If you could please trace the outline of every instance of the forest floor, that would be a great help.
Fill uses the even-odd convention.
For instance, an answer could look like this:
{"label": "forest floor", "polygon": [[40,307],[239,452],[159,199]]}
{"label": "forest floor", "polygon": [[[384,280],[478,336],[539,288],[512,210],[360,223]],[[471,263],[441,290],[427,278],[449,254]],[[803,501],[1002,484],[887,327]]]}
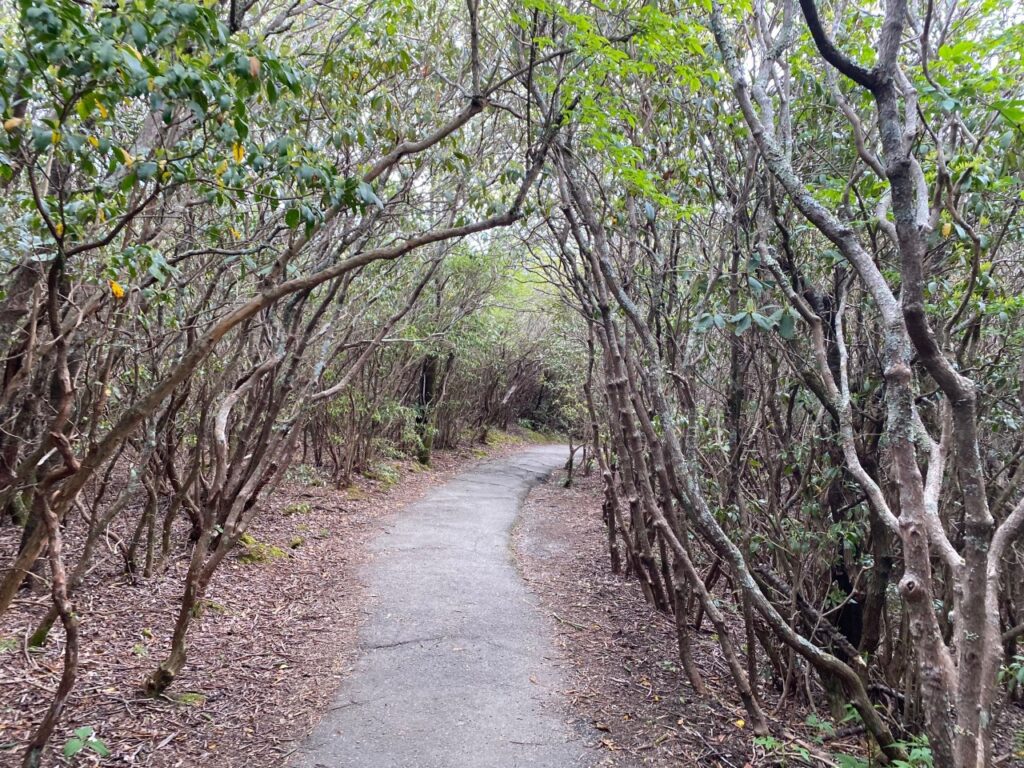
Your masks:
{"label": "forest floor", "polygon": [[[646,604],[636,582],[610,573],[601,508],[601,478],[596,471],[586,478],[578,473],[573,488],[564,488],[564,471],[530,493],[513,536],[520,571],[541,602],[560,651],[568,661],[566,693],[580,722],[600,732],[598,766],[605,768],[655,767],[760,768],[764,766],[838,766],[838,754],[863,754],[857,739],[830,739],[827,711],[816,714],[792,705],[779,706],[777,693],[767,686],[762,689],[765,711],[772,714],[774,737],[758,740],[747,726],[745,713],[709,622],[693,638],[693,657],[703,676],[709,694],[696,696],[678,665],[674,621]],[[742,637],[742,624],[737,621],[738,637]]]}
{"label": "forest floor", "polygon": [[[374,597],[361,572],[374,556],[373,544],[408,515],[395,515],[484,460],[521,452],[522,443],[503,441],[496,445],[437,453],[428,472],[412,462],[388,462],[389,469],[341,491],[328,486],[316,473],[301,466],[268,502],[270,509],[252,527],[253,544],[232,554],[216,575],[190,634],[188,665],[165,699],[143,697],[139,685],[167,651],[188,554],[178,549],[164,573],[150,579],[128,579],[111,541],[75,599],[82,621],[81,675],[45,765],[274,768],[287,764],[317,723],[337,710],[339,685],[358,664],[358,630],[366,624]],[[765,710],[772,714],[773,738],[756,740],[747,725],[714,636],[708,625],[694,638],[694,655],[709,690],[708,696],[695,696],[677,666],[674,626],[669,618],[647,607],[634,581],[610,574],[600,513],[600,477],[595,473],[565,490],[559,472],[527,497],[512,535],[515,559],[544,621],[530,624],[530,633],[553,646],[550,662],[559,669],[553,681],[570,706],[550,711],[570,718],[569,731],[579,735],[594,768],[654,767],[763,768],[767,766],[843,766],[839,755],[864,753],[856,736],[836,740],[827,713],[778,701],[777,691],[763,684]],[[26,651],[25,641],[48,604],[47,594],[21,594],[0,631],[0,767],[19,765],[21,747],[48,704],[61,670],[62,634],[57,628],[43,651]],[[1018,709],[1000,725],[996,766],[1023,766],[1024,721]],[[106,759],[87,751],[68,761],[58,755],[75,728],[91,727],[112,753]],[[67,538],[73,563],[76,542],[71,530]],[[18,544],[3,538],[0,552]],[[492,599],[488,611],[502,612]]]}
{"label": "forest floor", "polygon": [[[599,473],[576,477],[573,488],[564,488],[565,471],[559,471],[531,492],[522,509],[512,540],[520,571],[542,605],[560,653],[567,663],[563,670],[568,696],[580,727],[590,727],[600,734],[595,768],[757,768],[795,766],[830,768],[864,765],[865,746],[857,736],[843,736],[853,730],[833,721],[826,710],[779,701],[779,691],[763,681],[761,688],[762,703],[771,720],[772,736],[760,739],[751,733],[715,635],[708,622],[692,639],[694,660],[701,672],[709,693],[696,696],[678,665],[674,621],[647,605],[635,580],[611,574],[601,515],[602,488]],[[995,768],[1024,768],[1024,706],[1011,704],[1004,708],[993,738]],[[742,637],[742,620],[732,615],[736,637]]]}
{"label": "forest floor", "polygon": [[[250,527],[252,546],[237,548],[219,568],[189,634],[189,662],[165,698],[152,699],[141,694],[141,683],[167,651],[189,557],[183,548],[175,551],[164,573],[149,579],[128,579],[112,539],[102,545],[103,552],[74,600],[82,621],[80,674],[45,765],[190,767],[206,764],[220,768],[281,766],[322,715],[352,661],[366,591],[356,573],[368,556],[366,543],[385,528],[395,513],[481,459],[520,451],[520,441],[499,438],[498,444],[435,452],[430,471],[411,461],[386,462],[391,472],[379,473],[377,480],[361,477],[350,488],[336,490],[306,466],[296,468]],[[61,672],[64,641],[58,626],[44,650],[28,652],[25,642],[50,602],[43,591],[21,594],[0,629],[0,766],[18,766],[25,741],[47,707]],[[106,759],[86,750],[70,761],[59,755],[76,728],[90,727],[112,753]],[[66,532],[70,563],[77,555],[75,530]],[[17,539],[0,541],[0,552],[17,546]]]}

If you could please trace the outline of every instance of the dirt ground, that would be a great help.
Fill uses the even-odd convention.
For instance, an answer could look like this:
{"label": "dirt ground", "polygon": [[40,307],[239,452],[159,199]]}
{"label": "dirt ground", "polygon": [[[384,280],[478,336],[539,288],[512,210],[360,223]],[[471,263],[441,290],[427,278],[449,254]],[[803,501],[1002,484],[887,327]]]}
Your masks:
{"label": "dirt ground", "polygon": [[[131,583],[110,541],[104,542],[95,567],[73,600],[81,617],[81,657],[79,678],[45,764],[87,766],[201,766],[263,768],[281,765],[320,718],[352,659],[364,590],[355,573],[367,555],[363,544],[399,509],[483,456],[478,446],[456,452],[436,452],[432,469],[426,472],[412,462],[395,462],[400,477],[394,486],[360,477],[357,485],[341,491],[324,485],[314,472],[301,469],[268,501],[268,512],[259,515],[249,531],[263,555],[252,559],[243,547],[232,553],[218,570],[189,634],[189,663],[164,699],[146,698],[139,689],[143,680],[167,652],[189,554],[178,548],[164,575]],[[49,604],[48,593],[22,593],[0,627],[0,766],[18,766],[25,741],[48,705],[62,668],[63,636],[58,626],[42,652],[27,652],[25,641]],[[86,749],[69,761],[59,754],[75,729],[90,726],[112,754],[104,759]],[[71,564],[76,557],[76,530],[70,525],[66,535]],[[1,539],[0,552],[10,553],[18,540]],[[488,448],[490,456],[515,450],[515,445]]]}

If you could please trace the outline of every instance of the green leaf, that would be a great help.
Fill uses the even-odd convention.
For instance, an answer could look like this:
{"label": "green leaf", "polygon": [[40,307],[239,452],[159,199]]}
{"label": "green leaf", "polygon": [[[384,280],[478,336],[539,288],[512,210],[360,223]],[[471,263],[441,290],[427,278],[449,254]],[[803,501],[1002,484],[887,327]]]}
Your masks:
{"label": "green leaf", "polygon": [[139,165],[136,172],[138,179],[142,181],[147,181],[155,176],[158,170],[158,165],[154,162],[147,162]]}
{"label": "green leaf", "polygon": [[290,228],[294,228],[298,226],[302,218],[300,211],[296,208],[290,208],[285,215],[285,223]]}
{"label": "green leaf", "polygon": [[111,753],[109,749],[101,739],[93,738],[87,742],[88,748],[101,757],[108,757]]}
{"label": "green leaf", "polygon": [[1016,126],[1024,126],[1024,100],[1006,100],[995,102],[993,106],[1003,117],[1008,122]]}
{"label": "green leaf", "polygon": [[779,320],[778,325],[779,332],[782,337],[787,340],[792,340],[795,336],[795,319],[793,315],[790,311],[784,312]]}
{"label": "green leaf", "polygon": [[52,144],[53,131],[49,127],[43,126],[34,126],[32,130],[32,146],[35,151],[40,152],[44,150]]}
{"label": "green leaf", "polygon": [[135,45],[140,49],[145,46],[148,41],[149,36],[145,26],[138,21],[134,21],[131,25],[130,30]]}
{"label": "green leaf", "polygon": [[356,189],[356,193],[360,200],[367,204],[375,204],[379,209],[383,210],[384,204],[376,194],[370,184],[364,181],[360,181]]}
{"label": "green leaf", "polygon": [[697,320],[695,324],[695,331],[703,333],[710,329],[714,321],[714,317],[709,313],[703,313]]}
{"label": "green leaf", "polygon": [[86,743],[83,740],[78,738],[72,738],[64,745],[63,753],[65,757],[72,757],[81,751]]}

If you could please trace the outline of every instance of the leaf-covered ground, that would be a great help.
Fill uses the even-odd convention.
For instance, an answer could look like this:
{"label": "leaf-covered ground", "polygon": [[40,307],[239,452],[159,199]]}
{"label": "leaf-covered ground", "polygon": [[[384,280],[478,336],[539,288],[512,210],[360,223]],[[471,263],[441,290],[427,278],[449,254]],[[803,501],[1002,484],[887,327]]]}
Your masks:
{"label": "leaf-covered ground", "polygon": [[[364,479],[344,491],[326,486],[313,471],[292,472],[291,481],[269,500],[267,514],[260,514],[250,530],[250,547],[235,550],[216,574],[189,636],[189,663],[164,700],[142,695],[140,685],[168,648],[189,556],[183,549],[176,551],[165,574],[133,584],[126,576],[113,537],[103,544],[98,562],[74,600],[83,620],[80,676],[46,765],[199,766],[267,768],[284,764],[295,745],[318,722],[352,657],[364,594],[357,570],[367,556],[363,544],[395,512],[482,455],[481,448],[472,447],[456,452],[437,452],[430,472],[409,461],[392,463],[399,477],[395,485]],[[5,622],[0,641],[0,765],[20,765],[20,752],[32,728],[45,711],[60,674],[64,645],[59,626],[42,652],[28,652],[25,641],[50,603],[48,593],[22,593]],[[87,745],[70,761],[60,755],[76,729],[90,727],[111,755],[103,759]],[[78,531],[72,521],[67,532],[71,563],[77,557]],[[0,543],[3,552],[18,546],[10,532]],[[489,455],[516,449],[506,444],[488,449]]]}
{"label": "leaf-covered ground", "polygon": [[747,727],[746,717],[709,622],[705,620],[702,631],[693,638],[695,662],[702,672],[709,696],[696,696],[678,665],[673,619],[647,606],[635,581],[610,574],[601,513],[600,477],[596,471],[588,477],[578,477],[573,489],[563,488],[564,472],[532,491],[522,511],[515,537],[516,554],[522,573],[539,598],[569,664],[566,673],[571,688],[566,692],[578,717],[602,733],[596,764],[603,768],[705,766],[727,768],[785,765],[836,765],[834,754],[863,754],[856,738],[832,738],[823,711],[819,722],[809,710],[788,705],[779,707],[777,691],[763,685],[765,711],[773,714],[774,741],[757,740]]}
{"label": "leaf-covered ground", "polygon": [[[204,765],[256,768],[281,767],[330,705],[334,691],[352,661],[365,593],[357,572],[367,556],[364,544],[396,512],[483,455],[479,448],[436,453],[432,471],[421,471],[411,462],[396,462],[397,484],[361,479],[357,485],[341,491],[323,485],[314,472],[298,472],[269,502],[271,514],[262,515],[251,531],[253,546],[234,552],[217,574],[190,637],[190,662],[165,700],[143,697],[139,684],[167,649],[188,557],[178,551],[165,574],[132,585],[111,542],[75,599],[83,618],[82,674],[46,765],[183,767]],[[635,583],[609,574],[600,513],[600,481],[595,473],[567,491],[557,476],[528,496],[514,535],[515,554],[522,573],[537,596],[564,659],[565,693],[578,720],[597,730],[594,764],[603,768],[700,766],[742,768],[789,765],[838,766],[837,755],[864,753],[856,735],[832,739],[826,719],[801,706],[779,706],[775,689],[763,685],[766,711],[773,713],[774,742],[757,741],[751,733],[708,624],[695,639],[695,656],[712,696],[696,697],[677,668],[673,622],[646,605]],[[59,628],[43,652],[27,652],[24,641],[49,603],[47,594],[22,594],[0,640],[0,766],[20,764],[20,748],[45,709],[60,673],[63,645]],[[1012,706],[1000,726],[996,766],[1010,768],[1024,765],[1020,752],[1021,711]],[[71,761],[59,754],[82,728],[91,728],[111,754],[103,759],[86,745]],[[518,450],[514,442],[488,448],[488,456]],[[73,556],[76,542],[74,526],[67,531]],[[17,545],[9,537],[0,541],[0,549]]]}

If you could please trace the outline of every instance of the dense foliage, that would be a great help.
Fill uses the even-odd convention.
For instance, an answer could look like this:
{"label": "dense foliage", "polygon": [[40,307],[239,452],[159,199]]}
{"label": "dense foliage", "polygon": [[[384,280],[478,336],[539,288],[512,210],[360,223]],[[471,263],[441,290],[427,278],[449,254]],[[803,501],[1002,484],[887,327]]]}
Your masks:
{"label": "dense foliage", "polygon": [[527,419],[584,444],[603,475],[610,564],[638,578],[651,605],[675,616],[683,668],[698,692],[706,687],[688,655],[693,624],[711,620],[755,734],[771,731],[760,689],[775,684],[782,698],[821,697],[866,731],[872,759],[906,762],[927,751],[939,766],[990,766],[994,725],[1020,695],[1018,640],[1024,632],[1022,369],[1024,150],[1024,20],[1014,1],[861,3],[784,0],[573,3],[548,0],[321,3],[22,0],[0,18],[0,241],[2,245],[0,494],[6,565],[0,584],[0,616],[24,589],[48,583],[53,603],[30,637],[41,646],[59,621],[66,655],[52,704],[24,751],[24,766],[39,766],[76,682],[79,611],[75,597],[108,529],[123,530],[126,578],[158,579],[168,557],[190,559],[169,653],[143,685],[161,694],[185,665],[190,616],[215,571],[293,463],[321,465],[339,485],[399,452],[430,462],[431,451]]}

